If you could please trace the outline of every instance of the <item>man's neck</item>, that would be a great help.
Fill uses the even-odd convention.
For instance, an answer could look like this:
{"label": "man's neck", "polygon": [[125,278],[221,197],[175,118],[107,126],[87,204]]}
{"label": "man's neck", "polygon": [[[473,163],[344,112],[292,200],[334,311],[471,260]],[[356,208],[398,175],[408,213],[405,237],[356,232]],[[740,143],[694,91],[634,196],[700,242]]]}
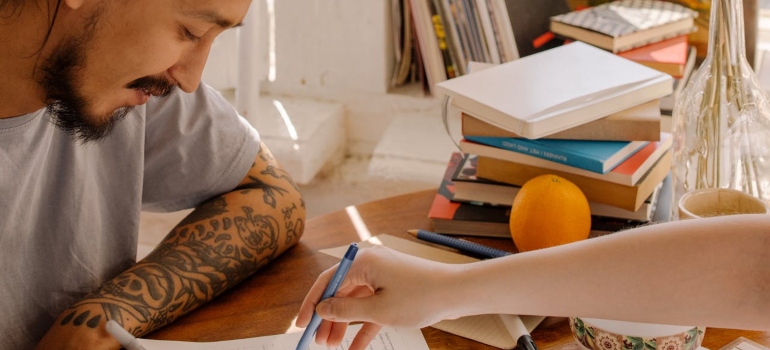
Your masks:
{"label": "man's neck", "polygon": [[11,15],[0,12],[0,119],[14,117],[30,113],[45,107],[44,94],[36,79],[36,68],[40,69],[38,65],[43,51],[41,47],[48,25],[47,12],[34,6],[28,6]]}

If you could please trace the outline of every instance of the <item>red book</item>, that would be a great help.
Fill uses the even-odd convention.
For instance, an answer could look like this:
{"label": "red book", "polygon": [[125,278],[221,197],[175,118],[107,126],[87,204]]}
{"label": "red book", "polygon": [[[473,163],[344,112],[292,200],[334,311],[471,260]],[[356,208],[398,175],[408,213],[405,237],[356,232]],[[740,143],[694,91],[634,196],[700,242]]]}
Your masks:
{"label": "red book", "polygon": [[671,147],[673,139],[671,133],[661,133],[660,140],[651,142],[640,150],[622,162],[616,167],[605,174],[601,174],[525,154],[463,140],[460,141],[460,147],[463,152],[473,154],[487,158],[501,160],[508,163],[505,168],[485,168],[479,167],[477,176],[484,178],[497,180],[506,173],[522,174],[527,171],[540,168],[563,172],[601,181],[628,186],[636,186],[642,178],[661,158]]}
{"label": "red book", "polygon": [[627,51],[617,53],[617,55],[644,65],[668,74],[677,79],[682,77],[688,56],[688,39],[687,35],[682,35],[676,37]]}
{"label": "red book", "polygon": [[430,209],[428,216],[433,226],[433,231],[440,233],[456,235],[481,236],[491,237],[510,238],[510,231],[508,224],[510,209],[504,206],[482,206],[469,203],[452,201],[455,189],[452,177],[463,162],[464,154],[454,152],[448,164],[446,171]]}
{"label": "red book", "polygon": [[[510,206],[494,205],[487,204],[483,205],[454,201],[455,185],[452,179],[454,175],[462,165],[468,155],[454,152],[447,166],[446,172],[429,211],[428,216],[435,232],[452,235],[492,237],[511,239],[509,224]],[[592,237],[637,226],[646,223],[641,221],[592,215]]]}

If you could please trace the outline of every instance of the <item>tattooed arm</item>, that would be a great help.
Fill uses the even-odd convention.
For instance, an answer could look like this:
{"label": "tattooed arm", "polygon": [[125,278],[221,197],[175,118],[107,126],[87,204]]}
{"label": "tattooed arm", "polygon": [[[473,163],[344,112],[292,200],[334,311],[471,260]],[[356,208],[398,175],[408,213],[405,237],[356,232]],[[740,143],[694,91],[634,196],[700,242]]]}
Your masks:
{"label": "tattooed arm", "polygon": [[262,144],[258,157],[247,175],[235,190],[212,199],[197,208],[171,231],[152,253],[133,267],[109,281],[61,314],[39,345],[37,349],[119,349],[117,342],[106,334],[104,326],[107,320],[114,319],[133,334],[139,336],[166,325],[186,313],[202,305],[248,277],[298,241],[304,229],[305,209],[302,197],[290,176],[279,166],[266,146]]}

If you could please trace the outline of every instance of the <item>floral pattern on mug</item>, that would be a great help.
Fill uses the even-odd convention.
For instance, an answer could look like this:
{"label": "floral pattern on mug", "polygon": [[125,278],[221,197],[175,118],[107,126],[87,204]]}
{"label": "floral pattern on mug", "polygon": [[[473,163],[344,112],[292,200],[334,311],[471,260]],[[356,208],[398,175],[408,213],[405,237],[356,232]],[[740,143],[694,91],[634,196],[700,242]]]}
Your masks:
{"label": "floral pattern on mug", "polygon": [[596,328],[577,317],[571,317],[569,325],[577,342],[589,350],[697,350],[703,338],[704,332],[701,328],[696,327],[691,329],[684,333],[670,336],[655,338],[645,338],[633,336],[619,335]]}
{"label": "floral pattern on mug", "polygon": [[624,350],[624,337],[619,335],[607,332],[600,329],[594,329],[595,338],[594,342],[597,350]]}

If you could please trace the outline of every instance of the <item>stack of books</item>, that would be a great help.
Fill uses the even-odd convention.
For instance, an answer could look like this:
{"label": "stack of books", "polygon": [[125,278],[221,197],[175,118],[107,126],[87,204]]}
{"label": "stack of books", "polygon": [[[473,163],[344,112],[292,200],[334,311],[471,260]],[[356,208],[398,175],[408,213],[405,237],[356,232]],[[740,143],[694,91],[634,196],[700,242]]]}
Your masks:
{"label": "stack of books", "polygon": [[661,110],[663,114],[670,115],[679,92],[683,89],[695,65],[696,49],[688,45],[688,34],[696,30],[695,19],[699,15],[696,11],[669,1],[651,0],[619,0],[577,11],[551,17],[550,28],[553,33],[565,39],[578,40],[615,53],[620,56],[668,74],[674,78],[673,93],[661,99]]}
{"label": "stack of books", "polygon": [[463,154],[454,155],[447,169],[444,181],[430,214],[435,230],[440,233],[510,237],[507,216],[517,191],[526,181],[543,174],[555,174],[570,180],[581,189],[589,201],[593,217],[592,232],[601,234],[643,224],[651,220],[661,186],[670,169],[672,136],[660,130],[659,99],[673,92],[671,76],[582,42],[575,42],[517,60],[485,69],[438,84],[436,89],[451,98],[450,106],[463,114],[461,149]]}

